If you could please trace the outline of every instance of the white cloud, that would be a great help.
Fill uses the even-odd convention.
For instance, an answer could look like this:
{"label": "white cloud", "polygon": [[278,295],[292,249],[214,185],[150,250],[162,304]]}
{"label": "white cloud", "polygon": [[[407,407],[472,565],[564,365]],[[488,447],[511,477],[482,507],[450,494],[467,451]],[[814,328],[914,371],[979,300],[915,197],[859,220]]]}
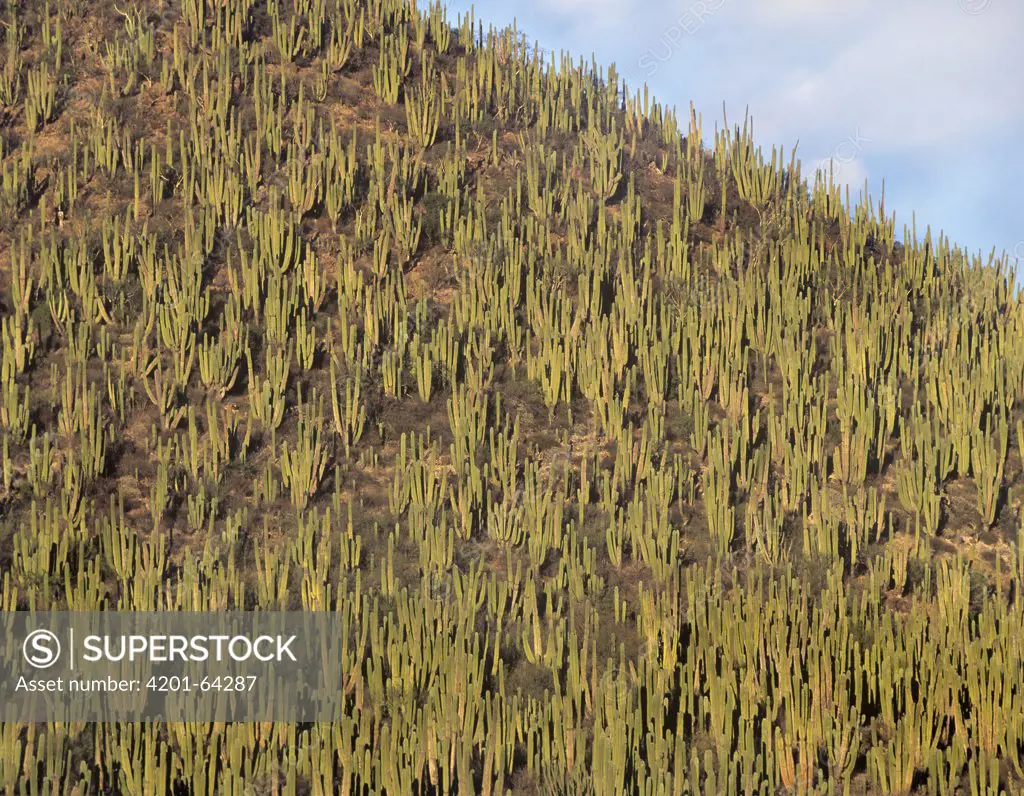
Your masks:
{"label": "white cloud", "polygon": [[548,5],[549,9],[561,14],[578,13],[599,14],[625,7],[628,3],[617,2],[613,0],[552,0]]}
{"label": "white cloud", "polygon": [[853,195],[864,186],[865,180],[870,177],[863,161],[855,159],[849,160],[834,156],[829,156],[812,161],[811,169],[804,168],[803,172],[813,187],[815,171],[820,169],[826,182],[831,169],[833,183],[838,186],[849,186]]}
{"label": "white cloud", "polygon": [[819,25],[823,18],[847,18],[863,12],[869,8],[868,0],[761,0],[748,6],[748,13],[761,24],[776,26],[780,25],[807,24]]}
{"label": "white cloud", "polygon": [[[777,88],[758,97],[758,104],[767,110],[760,117],[771,131],[798,127],[807,135],[825,134],[826,130],[847,129],[857,124],[873,128],[880,148],[896,151],[942,148],[961,141],[988,126],[1004,126],[1020,120],[1020,106],[1008,102],[1021,93],[1006,81],[992,80],[1004,61],[992,23],[983,24],[983,33],[968,33],[963,29],[981,21],[974,18],[916,17],[903,9],[888,14],[887,22],[850,36],[850,44],[833,56],[819,59],[813,65],[813,74],[799,75],[795,87],[780,81]],[[910,38],[906,32],[915,25],[922,34]]]}
{"label": "white cloud", "polygon": [[[619,0],[549,0],[545,5],[545,10],[560,17],[559,22],[589,36],[602,35],[612,30],[620,30],[622,22],[631,13],[630,2]],[[575,54],[589,56],[589,52]],[[540,46],[549,46],[542,41]]]}

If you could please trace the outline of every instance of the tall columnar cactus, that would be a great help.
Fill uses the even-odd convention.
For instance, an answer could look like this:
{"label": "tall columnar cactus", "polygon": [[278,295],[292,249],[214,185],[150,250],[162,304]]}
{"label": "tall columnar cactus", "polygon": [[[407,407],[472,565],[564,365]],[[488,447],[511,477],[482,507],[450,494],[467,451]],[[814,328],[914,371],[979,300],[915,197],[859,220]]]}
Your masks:
{"label": "tall columnar cactus", "polygon": [[48,66],[45,62],[29,72],[27,80],[27,91],[25,101],[25,108],[26,118],[29,128],[33,131],[37,131],[52,120],[55,112],[56,90],[56,80],[49,70]]}
{"label": "tall columnar cactus", "polygon": [[19,102],[23,88],[23,79],[22,75],[23,61],[21,54],[22,41],[24,30],[24,23],[12,14],[9,24],[5,25],[5,41],[3,66],[0,70],[0,101],[6,109]]}
{"label": "tall columnar cactus", "polygon": [[442,72],[437,79],[432,65],[424,67],[420,86],[406,94],[405,105],[409,132],[416,144],[422,149],[431,147],[436,139],[443,112],[443,102],[448,92],[447,81]]}
{"label": "tall columnar cactus", "polygon": [[246,349],[248,371],[249,409],[251,416],[269,430],[274,431],[282,423],[285,407],[285,390],[288,382],[289,364],[294,346],[290,343],[286,349],[279,347],[267,347],[265,357],[265,367],[262,375],[258,378],[254,370],[250,351]]}
{"label": "tall columnar cactus", "polygon": [[298,393],[299,407],[299,416],[297,437],[294,448],[289,448],[287,441],[282,443],[281,452],[281,473],[284,486],[290,489],[293,504],[299,509],[304,509],[310,498],[315,495],[327,466],[327,454],[321,435],[323,415],[323,399],[313,392],[313,406],[302,406],[301,388]]}
{"label": "tall columnar cactus", "polygon": [[615,194],[622,178],[621,166],[623,141],[621,131],[617,135],[614,126],[610,135],[606,136],[595,130],[587,141],[590,166],[590,174],[594,191],[600,200],[607,201]]}
{"label": "tall columnar cactus", "polygon": [[729,552],[735,532],[735,508],[731,499],[731,469],[722,441],[721,435],[717,430],[712,435],[713,444],[707,467],[703,477],[703,492],[709,527],[718,555],[723,556]]}
{"label": "tall columnar cactus", "polygon": [[397,103],[401,92],[404,80],[411,68],[411,60],[409,56],[409,44],[407,30],[404,25],[399,27],[396,35],[384,35],[382,30],[380,38],[381,42],[380,57],[374,70],[373,79],[375,91],[382,101],[391,104]]}
{"label": "tall columnar cactus", "polygon": [[985,430],[977,429],[972,447],[972,467],[977,488],[977,507],[986,525],[991,526],[995,521],[1000,503],[1009,437],[1009,425],[1004,415],[1000,412],[993,412],[987,417],[988,426]]}

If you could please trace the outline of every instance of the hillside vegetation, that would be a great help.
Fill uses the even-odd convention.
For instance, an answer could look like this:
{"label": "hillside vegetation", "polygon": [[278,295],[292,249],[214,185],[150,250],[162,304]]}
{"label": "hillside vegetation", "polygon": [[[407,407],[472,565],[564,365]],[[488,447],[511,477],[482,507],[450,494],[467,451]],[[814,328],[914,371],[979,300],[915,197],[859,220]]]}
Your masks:
{"label": "hillside vegetation", "polygon": [[5,724],[0,727],[0,787],[7,793],[371,794],[1010,793],[1024,789],[1022,446],[1024,439],[1024,307],[1006,262],[970,257],[942,237],[899,226],[880,201],[852,201],[823,175],[802,175],[795,151],[760,149],[750,125],[682,118],[596,65],[543,54],[519,34],[400,0],[176,0],[172,2],[0,1],[0,567],[3,610],[337,610],[352,630],[344,661],[349,715],[340,724]]}

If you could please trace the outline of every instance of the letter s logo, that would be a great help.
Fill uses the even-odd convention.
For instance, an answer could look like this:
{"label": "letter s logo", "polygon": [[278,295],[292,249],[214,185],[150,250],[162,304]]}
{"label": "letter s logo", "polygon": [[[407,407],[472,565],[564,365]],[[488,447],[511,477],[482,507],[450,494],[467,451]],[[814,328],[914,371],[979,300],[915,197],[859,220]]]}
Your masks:
{"label": "letter s logo", "polygon": [[23,654],[27,662],[35,668],[47,668],[54,664],[60,656],[61,646],[58,638],[52,631],[41,629],[32,632],[26,638],[23,644]]}

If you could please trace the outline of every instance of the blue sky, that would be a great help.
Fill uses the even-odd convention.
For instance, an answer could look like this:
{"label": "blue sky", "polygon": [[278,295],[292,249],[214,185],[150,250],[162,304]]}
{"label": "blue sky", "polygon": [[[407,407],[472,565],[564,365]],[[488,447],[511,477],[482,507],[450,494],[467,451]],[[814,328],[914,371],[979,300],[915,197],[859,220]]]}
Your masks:
{"label": "blue sky", "polygon": [[[986,261],[993,247],[1024,264],[1024,50],[1024,3],[1019,0],[778,0],[525,0],[514,3],[482,0],[473,4],[478,20],[501,27],[516,20],[519,30],[548,50],[564,50],[605,67],[612,63],[633,88],[647,83],[656,99],[675,108],[684,125],[691,100],[702,117],[705,137],[709,139],[725,105],[730,125],[742,121],[746,107],[754,120],[755,138],[769,154],[774,143],[790,153],[794,144],[806,175],[819,165],[833,163],[838,180],[851,184],[851,198],[858,196],[866,179],[876,207],[884,177],[886,212],[895,211],[898,231],[915,214],[920,238],[928,225]],[[452,21],[471,4],[454,0],[447,4]]]}

